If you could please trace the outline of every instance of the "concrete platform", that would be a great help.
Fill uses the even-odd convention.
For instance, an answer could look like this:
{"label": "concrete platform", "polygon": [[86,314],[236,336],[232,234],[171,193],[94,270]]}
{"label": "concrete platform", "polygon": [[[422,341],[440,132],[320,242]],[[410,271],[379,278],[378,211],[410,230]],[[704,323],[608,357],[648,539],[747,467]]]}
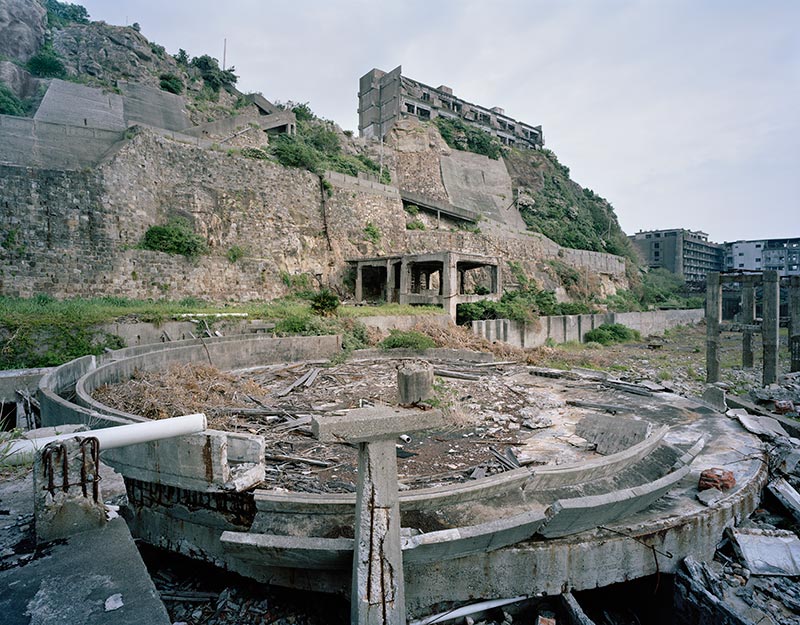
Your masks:
{"label": "concrete platform", "polygon": [[33,489],[31,472],[25,476],[4,480],[0,485],[0,578],[0,622],[7,625],[170,625],[171,621],[146,569],[124,520],[119,517],[113,519],[102,529],[80,533],[69,538],[36,546],[33,531]]}

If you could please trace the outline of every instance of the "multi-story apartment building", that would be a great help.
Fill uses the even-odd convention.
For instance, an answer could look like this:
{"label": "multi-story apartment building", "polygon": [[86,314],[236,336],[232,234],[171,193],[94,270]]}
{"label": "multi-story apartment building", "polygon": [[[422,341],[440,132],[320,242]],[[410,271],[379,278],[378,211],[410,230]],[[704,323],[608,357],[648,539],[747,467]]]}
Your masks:
{"label": "multi-story apartment building", "polygon": [[795,275],[800,275],[800,238],[744,240],[725,243],[725,270],[752,270],[756,271],[769,270],[777,270],[780,276]]}
{"label": "multi-story apartment building", "polygon": [[723,270],[724,264],[724,253],[722,245],[708,241],[708,235],[704,232],[681,229],[641,231],[629,237],[638,250],[642,259],[651,269],[663,268],[682,277],[690,288],[704,285],[708,272]]}
{"label": "multi-story apartment building", "polygon": [[359,85],[359,133],[361,137],[378,139],[386,135],[396,120],[404,117],[413,116],[425,121],[438,117],[458,118],[495,136],[505,145],[533,149],[541,148],[544,144],[541,126],[532,126],[507,116],[501,107],[488,108],[468,102],[453,95],[452,89],[444,85],[434,88],[401,75],[402,69],[400,65],[390,72],[374,69],[361,77]]}

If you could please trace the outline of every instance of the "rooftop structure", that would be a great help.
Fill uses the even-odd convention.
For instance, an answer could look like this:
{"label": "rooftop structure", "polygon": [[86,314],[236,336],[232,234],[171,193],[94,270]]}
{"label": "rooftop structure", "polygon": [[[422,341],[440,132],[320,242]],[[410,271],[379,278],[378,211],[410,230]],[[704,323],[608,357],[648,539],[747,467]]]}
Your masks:
{"label": "rooftop structure", "polygon": [[721,271],[723,267],[723,245],[708,241],[708,233],[681,229],[641,231],[629,237],[650,269],[663,268],[682,277],[690,287],[704,284],[708,273],[714,271]]}
{"label": "rooftop structure", "polygon": [[361,137],[379,139],[387,133],[397,119],[413,116],[425,121],[438,117],[458,118],[497,137],[504,145],[530,149],[540,149],[544,144],[541,126],[532,126],[507,116],[501,107],[488,108],[468,102],[453,95],[452,89],[444,85],[435,88],[401,75],[403,69],[399,66],[390,72],[374,69],[361,77],[359,85],[359,133]]}

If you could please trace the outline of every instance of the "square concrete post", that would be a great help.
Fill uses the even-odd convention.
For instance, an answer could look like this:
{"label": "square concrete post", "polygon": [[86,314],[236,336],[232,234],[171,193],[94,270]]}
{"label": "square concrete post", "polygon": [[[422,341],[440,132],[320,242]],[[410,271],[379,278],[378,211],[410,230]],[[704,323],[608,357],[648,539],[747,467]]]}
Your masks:
{"label": "square concrete post", "polygon": [[396,458],[396,438],[406,432],[442,426],[444,422],[441,412],[381,407],[353,410],[342,416],[314,417],[311,424],[314,436],[322,442],[358,442],[359,455],[351,600],[351,623],[358,625],[405,625],[406,621]]}
{"label": "square concrete post", "polygon": [[443,261],[442,278],[442,293],[443,305],[446,312],[454,319],[456,318],[458,297],[458,283],[457,256],[454,254],[446,254]]}
{"label": "square concrete post", "polygon": [[763,322],[762,329],[763,351],[763,386],[777,382],[778,366],[779,324],[779,280],[778,271],[764,271],[763,278]]}
{"label": "square concrete post", "polygon": [[706,313],[706,366],[707,372],[706,379],[707,383],[714,383],[719,381],[720,368],[719,355],[719,328],[721,317],[721,296],[720,273],[711,271],[707,276]]}
{"label": "square concrete post", "polygon": [[790,361],[790,372],[796,372],[800,371],[800,276],[789,276],[788,298],[789,318],[789,339]]}
{"label": "square concrete post", "polygon": [[404,305],[408,303],[409,299],[408,295],[411,287],[410,272],[410,264],[405,260],[401,260],[400,271],[400,284],[398,300],[399,300],[399,304]]}
{"label": "square concrete post", "polygon": [[355,295],[355,301],[359,302],[363,301],[363,266],[361,263],[357,263],[356,268]]}
{"label": "square concrete post", "polygon": [[[753,283],[747,283],[743,285],[741,300],[741,322],[745,325],[753,325],[755,320],[755,292]],[[753,334],[752,330],[744,329],[742,340],[742,364],[743,368],[753,368],[753,349],[752,344]]]}

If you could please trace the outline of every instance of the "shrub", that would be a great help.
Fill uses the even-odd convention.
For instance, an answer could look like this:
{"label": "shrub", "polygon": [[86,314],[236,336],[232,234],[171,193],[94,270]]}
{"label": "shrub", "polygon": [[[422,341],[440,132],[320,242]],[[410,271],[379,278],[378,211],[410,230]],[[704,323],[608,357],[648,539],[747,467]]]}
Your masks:
{"label": "shrub", "polygon": [[27,111],[24,102],[20,99],[5,85],[0,82],[0,114],[16,116],[25,116]]}
{"label": "shrub", "polygon": [[56,53],[48,43],[41,48],[37,54],[30,58],[27,64],[28,71],[35,76],[45,78],[65,78],[67,73],[64,65]]}
{"label": "shrub", "polygon": [[492,135],[457,118],[436,117],[434,121],[444,140],[451,148],[473,152],[497,160],[502,155],[502,146],[499,140]]}
{"label": "shrub", "polygon": [[320,160],[316,152],[305,144],[298,135],[291,135],[283,134],[275,138],[272,142],[270,148],[272,153],[283,166],[303,168],[316,173],[320,170]]}
{"label": "shrub", "polygon": [[185,88],[181,78],[171,73],[164,73],[159,76],[161,89],[177,95],[181,94]]}
{"label": "shrub", "polygon": [[378,345],[383,349],[405,348],[417,350],[422,350],[437,347],[432,338],[418,331],[412,331],[390,330],[390,335]]}
{"label": "shrub", "polygon": [[411,221],[406,224],[406,228],[409,230],[426,230],[425,224],[420,220],[416,219]]}
{"label": "shrub", "polygon": [[382,236],[381,232],[372,222],[368,222],[364,229],[365,238],[369,241],[376,245],[378,244]]}
{"label": "shrub", "polygon": [[621,324],[604,324],[588,332],[587,332],[584,338],[585,343],[593,342],[605,345],[630,341],[635,340],[639,340],[641,337],[639,332],[631,329]]}
{"label": "shrub", "polygon": [[328,289],[324,289],[311,297],[311,309],[317,314],[325,316],[329,316],[335,313],[340,304],[340,301],[337,295]]}
{"label": "shrub", "polygon": [[89,22],[89,15],[86,9],[82,6],[75,4],[67,3],[63,3],[56,0],[46,0],[42,3],[47,12],[48,26],[56,28],[61,28],[70,22],[82,23],[84,24]]}
{"label": "shrub", "polygon": [[200,57],[194,57],[191,61],[191,66],[198,69],[205,83],[214,93],[218,93],[220,88],[232,86],[236,84],[238,77],[234,74],[235,68],[231,67],[223,71],[219,66],[218,60],[208,55],[204,55]]}
{"label": "shrub", "polygon": [[413,216],[417,216],[419,212],[419,208],[417,205],[413,204],[404,204],[404,208],[409,214]]}
{"label": "shrub", "polygon": [[263,149],[259,148],[245,147],[240,150],[240,154],[243,156],[259,160],[265,160],[269,159],[269,155],[267,151]]}
{"label": "shrub", "polygon": [[244,248],[238,245],[233,245],[227,250],[226,256],[229,262],[235,263],[243,257],[246,253]]}
{"label": "shrub", "polygon": [[182,255],[188,258],[195,258],[208,250],[205,240],[193,232],[191,225],[186,219],[176,218],[163,225],[151,226],[145,234],[139,246],[144,249]]}

